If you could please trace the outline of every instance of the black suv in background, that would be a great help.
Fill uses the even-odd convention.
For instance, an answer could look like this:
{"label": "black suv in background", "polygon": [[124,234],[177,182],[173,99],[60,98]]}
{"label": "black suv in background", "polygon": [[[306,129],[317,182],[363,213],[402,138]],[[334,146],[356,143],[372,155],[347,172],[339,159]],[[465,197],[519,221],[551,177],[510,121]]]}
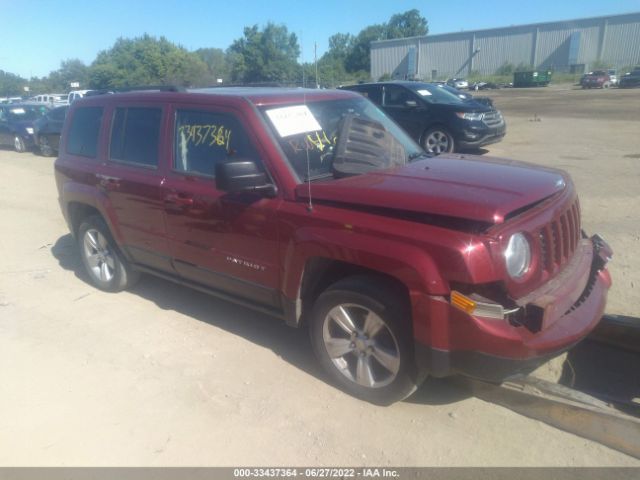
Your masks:
{"label": "black suv in background", "polygon": [[55,108],[42,117],[35,121],[34,126],[34,140],[40,151],[43,156],[52,156],[58,152],[60,137],[63,125],[69,106],[67,105]]}
{"label": "black suv in background", "polygon": [[429,153],[437,154],[476,148],[501,141],[506,132],[506,125],[501,113],[492,106],[462,98],[441,85],[417,82],[408,82],[396,81],[353,85],[340,88],[361,93],[379,106],[413,137]]}

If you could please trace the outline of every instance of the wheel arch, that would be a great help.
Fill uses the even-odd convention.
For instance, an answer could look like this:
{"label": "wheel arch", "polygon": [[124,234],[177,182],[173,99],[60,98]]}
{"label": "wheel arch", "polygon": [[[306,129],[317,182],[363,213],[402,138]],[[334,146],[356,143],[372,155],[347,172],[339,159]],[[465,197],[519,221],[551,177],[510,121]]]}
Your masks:
{"label": "wheel arch", "polygon": [[60,193],[61,205],[63,212],[72,235],[76,237],[81,220],[89,215],[94,214],[100,215],[107,225],[117,244],[121,244],[121,234],[114,217],[110,202],[107,196],[95,188],[87,185],[83,185],[73,182],[68,182],[64,184]]}
{"label": "wheel arch", "polygon": [[330,285],[343,278],[355,275],[368,275],[383,280],[401,291],[404,298],[408,298],[413,302],[417,294],[425,294],[440,295],[448,292],[448,284],[442,277],[436,264],[427,252],[421,249],[392,241],[363,235],[348,233],[326,232],[321,228],[320,231],[306,232],[306,242],[292,242],[287,249],[284,258],[282,288],[286,322],[294,327],[304,323],[306,314],[316,297]]}
{"label": "wheel arch", "polygon": [[370,278],[378,283],[382,283],[398,293],[402,297],[406,306],[410,311],[410,299],[409,288],[399,279],[387,273],[360,265],[343,261],[319,257],[308,258],[305,266],[304,273],[301,280],[299,296],[302,308],[299,323],[304,324],[306,320],[304,314],[310,311],[315,300],[332,285],[344,279],[357,276]]}

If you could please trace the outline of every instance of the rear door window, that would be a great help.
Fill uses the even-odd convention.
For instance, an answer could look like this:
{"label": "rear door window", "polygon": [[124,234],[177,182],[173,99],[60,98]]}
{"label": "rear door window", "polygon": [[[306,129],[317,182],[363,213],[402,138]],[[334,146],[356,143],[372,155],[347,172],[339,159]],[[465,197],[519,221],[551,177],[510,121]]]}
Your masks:
{"label": "rear door window", "polygon": [[260,164],[259,159],[252,145],[244,128],[234,115],[224,112],[217,112],[178,110],[176,114],[175,131],[175,147],[173,168],[177,171],[196,175],[215,176],[215,167],[217,163],[233,160],[248,159]]}
{"label": "rear door window", "polygon": [[406,107],[406,102],[409,100],[414,100],[412,93],[406,89],[402,87],[395,85],[388,85],[383,89],[385,90],[384,99],[384,106],[402,107]]}
{"label": "rear door window", "polygon": [[128,108],[117,108],[115,112],[112,127],[110,143],[110,160],[137,165],[157,168],[158,162],[159,141],[162,112],[161,108],[150,108],[130,107]]}
{"label": "rear door window", "polygon": [[77,109],[74,114],[70,125],[67,146],[67,153],[82,156],[93,158],[97,157],[97,150],[99,133],[103,114],[103,107],[83,107]]}

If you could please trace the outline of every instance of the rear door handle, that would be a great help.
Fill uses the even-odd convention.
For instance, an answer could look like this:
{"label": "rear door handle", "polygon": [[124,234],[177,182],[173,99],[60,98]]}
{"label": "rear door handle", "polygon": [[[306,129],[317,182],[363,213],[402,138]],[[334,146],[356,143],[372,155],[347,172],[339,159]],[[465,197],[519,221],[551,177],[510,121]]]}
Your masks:
{"label": "rear door handle", "polygon": [[96,174],[97,179],[98,178],[100,186],[101,186],[107,190],[115,190],[119,188],[120,184],[121,178],[100,174]]}
{"label": "rear door handle", "polygon": [[184,207],[192,206],[194,202],[192,197],[188,196],[184,194],[176,193],[168,193],[164,198],[165,202],[176,205]]}

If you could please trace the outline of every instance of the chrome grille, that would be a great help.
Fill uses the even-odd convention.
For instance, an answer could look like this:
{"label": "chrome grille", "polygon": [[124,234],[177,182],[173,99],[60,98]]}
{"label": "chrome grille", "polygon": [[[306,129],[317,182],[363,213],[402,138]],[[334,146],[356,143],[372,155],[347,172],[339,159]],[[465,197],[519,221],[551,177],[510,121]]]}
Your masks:
{"label": "chrome grille", "polygon": [[578,200],[567,209],[558,217],[538,231],[538,238],[541,255],[541,262],[544,269],[551,274],[556,273],[572,256],[580,239],[580,212]]}
{"label": "chrome grille", "polygon": [[500,112],[498,111],[491,111],[493,112],[488,112],[483,115],[483,120],[486,125],[490,127],[494,127],[499,125],[503,123],[503,118]]}

